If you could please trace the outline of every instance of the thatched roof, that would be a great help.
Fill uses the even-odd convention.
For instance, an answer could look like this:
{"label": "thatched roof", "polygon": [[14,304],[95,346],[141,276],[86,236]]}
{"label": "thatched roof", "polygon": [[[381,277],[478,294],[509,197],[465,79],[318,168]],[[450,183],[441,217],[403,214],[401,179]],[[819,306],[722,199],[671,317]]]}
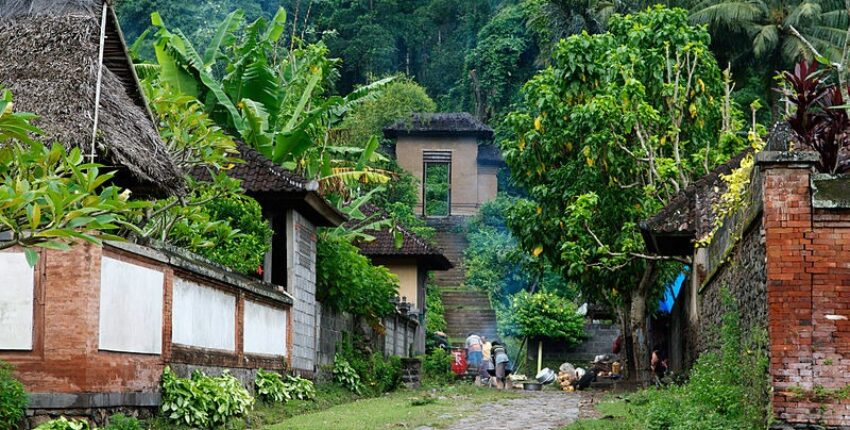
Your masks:
{"label": "thatched roof", "polygon": [[493,139],[493,129],[478,120],[470,114],[465,112],[456,112],[452,113],[415,113],[408,119],[397,122],[383,129],[385,138],[394,138],[405,135],[434,136],[470,136],[482,139]]}
{"label": "thatched roof", "polygon": [[740,166],[741,160],[753,150],[746,149],[694,182],[671,199],[669,203],[656,214],[639,224],[649,251],[663,255],[690,255],[693,251],[693,241],[708,234],[712,228],[717,215],[713,209],[720,197],[727,189],[726,182],[722,180],[722,175],[727,175]]}
{"label": "thatched roof", "polygon": [[[0,84],[13,91],[17,111],[33,112],[41,117],[34,122],[46,132],[45,141],[57,141],[69,147],[80,147],[86,154],[90,153],[97,84],[102,0],[0,0]],[[116,18],[110,6],[108,12],[97,138],[97,162],[118,168],[120,172],[128,172],[137,184],[173,194],[183,193],[183,175],[170,159],[145,103],[124,44]]]}
{"label": "thatched roof", "polygon": [[[395,238],[388,229],[380,230],[369,230],[364,232],[376,238],[372,241],[357,243],[360,253],[371,258],[387,259],[392,258],[415,259],[418,264],[428,270],[448,270],[454,267],[441,250],[429,244],[424,240],[402,226],[397,226],[398,230],[402,233],[403,239],[401,246],[397,248]],[[361,211],[369,217],[369,222],[389,218],[389,215],[379,208],[370,204],[361,207]],[[350,229],[355,229],[364,221],[350,220],[344,225]]]}

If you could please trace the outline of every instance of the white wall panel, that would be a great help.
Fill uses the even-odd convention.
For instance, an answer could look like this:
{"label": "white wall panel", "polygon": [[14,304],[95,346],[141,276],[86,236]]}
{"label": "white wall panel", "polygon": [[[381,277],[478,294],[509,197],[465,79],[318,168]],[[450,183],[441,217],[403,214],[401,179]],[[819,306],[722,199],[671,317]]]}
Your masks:
{"label": "white wall panel", "polygon": [[286,355],[287,315],[286,311],[250,301],[245,301],[244,316],[244,351],[249,354]]}
{"label": "white wall panel", "polygon": [[99,329],[99,349],[113,351],[155,354],[160,354],[162,347],[163,299],[164,273],[157,270],[107,257],[103,257],[101,267],[100,312]]}
{"label": "white wall panel", "polygon": [[227,294],[216,289],[203,286],[197,283],[175,277],[174,283],[172,315],[172,342],[189,346],[235,351],[235,324],[236,300],[235,296]]}
{"label": "white wall panel", "polygon": [[0,254],[0,350],[31,350],[33,342],[34,284],[34,271],[28,264],[23,253],[9,252]]}

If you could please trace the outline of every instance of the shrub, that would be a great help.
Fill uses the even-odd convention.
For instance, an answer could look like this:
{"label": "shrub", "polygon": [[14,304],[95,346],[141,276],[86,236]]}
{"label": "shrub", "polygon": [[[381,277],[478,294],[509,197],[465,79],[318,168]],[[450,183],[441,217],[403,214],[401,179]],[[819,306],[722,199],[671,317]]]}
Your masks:
{"label": "shrub", "polygon": [[284,402],[292,399],[307,400],[311,400],[315,398],[316,392],[314,384],[309,380],[288,375],[283,376],[275,372],[269,372],[259,369],[256,376],[255,381],[258,396],[265,402]]}
{"label": "shrub", "polygon": [[117,414],[110,417],[108,421],[108,426],[103,430],[144,430],[141,421],[134,417],[126,416],[122,414]]}
{"label": "shrub", "polygon": [[13,377],[11,365],[4,362],[0,361],[0,428],[14,428],[24,416],[27,403],[27,396],[22,383]]}
{"label": "shrub", "polygon": [[429,382],[441,384],[450,382],[454,379],[454,375],[451,371],[451,366],[453,359],[452,355],[448,352],[442,349],[435,349],[423,357],[422,364],[423,379]]}
{"label": "shrub", "polygon": [[38,426],[33,430],[91,430],[90,424],[83,420],[69,420],[64,417],[60,417],[60,418],[46,422]]}
{"label": "shrub", "polygon": [[368,348],[356,349],[355,346],[363,342],[356,337],[352,343],[345,338],[338,346],[337,356],[346,362],[352,368],[359,378],[362,391],[357,394],[370,395],[377,395],[395,390],[401,385],[403,376],[401,360],[398,356],[385,357],[381,352],[374,352],[370,353]]}
{"label": "shrub", "polygon": [[360,377],[357,372],[345,358],[341,357],[338,352],[335,356],[333,370],[333,379],[335,383],[357,394],[362,394],[362,386]]}
{"label": "shrub", "polygon": [[317,295],[322,304],[335,311],[347,312],[365,318],[373,327],[380,326],[380,318],[394,312],[395,306],[390,300],[398,293],[398,278],[382,266],[375,266],[364,256],[360,254],[357,247],[345,239],[324,234],[320,238],[317,249]]}
{"label": "shrub", "polygon": [[190,379],[176,377],[167,366],[162,375],[162,412],[171,420],[182,422],[193,427],[210,428],[228,423],[232,418],[244,415],[253,405],[254,399],[238,380],[228,373],[215,377],[208,376],[199,371],[195,371]]}
{"label": "shrub", "polygon": [[554,293],[542,291],[533,294],[523,291],[513,296],[511,304],[504,317],[507,322],[505,329],[505,335],[520,337],[545,337],[564,340],[569,346],[579,343],[585,336],[584,329],[584,317],[578,314],[574,303]]}
{"label": "shrub", "polygon": [[400,357],[396,356],[385,357],[379,353],[373,353],[371,360],[372,367],[374,374],[374,383],[373,387],[376,393],[384,393],[393,391],[401,386],[403,378],[402,366]]}

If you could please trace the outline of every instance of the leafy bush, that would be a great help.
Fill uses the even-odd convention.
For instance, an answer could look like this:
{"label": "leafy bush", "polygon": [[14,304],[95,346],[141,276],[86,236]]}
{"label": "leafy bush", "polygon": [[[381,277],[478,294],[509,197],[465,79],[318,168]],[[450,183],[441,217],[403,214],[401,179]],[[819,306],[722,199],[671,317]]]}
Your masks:
{"label": "leafy bush", "polygon": [[423,379],[426,381],[441,384],[450,382],[454,379],[454,375],[451,371],[451,365],[453,361],[452,355],[447,351],[438,348],[433,350],[422,358],[422,365]]}
{"label": "leafy bush", "polygon": [[23,384],[12,376],[12,367],[7,363],[0,361],[0,428],[14,428],[24,416],[27,403],[27,396]]}
{"label": "leafy bush", "polygon": [[108,426],[103,430],[144,430],[141,421],[134,417],[128,416],[121,414],[117,414],[110,417],[108,421]]}
{"label": "leafy bush", "polygon": [[228,423],[232,418],[244,415],[253,405],[254,399],[238,380],[228,373],[215,377],[208,376],[199,371],[195,371],[190,379],[176,377],[170,368],[166,367],[162,376],[162,412],[171,420],[182,422],[190,426],[201,428],[210,428]]}
{"label": "leafy bush", "polygon": [[283,376],[276,372],[269,372],[259,369],[256,376],[255,381],[258,396],[265,402],[285,402],[292,399],[307,400],[311,400],[315,398],[316,392],[314,385],[311,381],[301,378],[288,375]]}
{"label": "leafy bush", "polygon": [[38,426],[33,430],[91,430],[90,424],[83,420],[69,420],[64,417],[60,417],[60,418],[46,422]]}
{"label": "leafy bush", "polygon": [[545,337],[564,340],[569,345],[577,344],[585,337],[584,326],[584,317],[578,314],[574,303],[554,293],[542,291],[533,294],[523,291],[513,296],[511,304],[504,317],[507,322],[505,329],[505,335],[520,337]]}
{"label": "leafy bush", "polygon": [[393,391],[401,386],[403,378],[403,373],[402,369],[401,358],[397,356],[384,357],[381,353],[374,353],[370,359],[374,375],[374,382],[369,382],[373,387],[376,393],[384,393]]}
{"label": "leafy bush", "polygon": [[337,357],[345,362],[352,368],[359,378],[361,390],[358,394],[373,396],[396,390],[401,384],[403,375],[400,357],[394,356],[385,357],[381,352],[370,352],[369,348],[363,346],[362,339],[355,337],[352,342],[345,338],[338,346]]}
{"label": "leafy bush", "polygon": [[373,265],[366,257],[360,254],[358,248],[345,239],[323,234],[318,242],[317,257],[317,295],[322,304],[336,311],[346,312],[363,317],[374,326],[379,326],[380,318],[394,312],[395,306],[390,300],[398,293],[398,280],[386,267]]}
{"label": "leafy bush", "polygon": [[334,382],[354,393],[361,394],[363,390],[360,377],[356,371],[347,360],[340,356],[340,354],[336,354],[335,356],[333,368],[333,378]]}
{"label": "leafy bush", "polygon": [[445,318],[445,307],[442,301],[441,295],[437,286],[429,282],[426,286],[426,332],[429,334],[439,331],[445,331],[447,328],[447,322]]}

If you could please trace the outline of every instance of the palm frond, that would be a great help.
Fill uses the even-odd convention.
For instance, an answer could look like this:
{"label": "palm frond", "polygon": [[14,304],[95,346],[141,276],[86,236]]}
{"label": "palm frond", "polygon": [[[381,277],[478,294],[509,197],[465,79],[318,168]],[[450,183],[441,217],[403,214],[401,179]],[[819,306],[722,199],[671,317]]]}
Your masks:
{"label": "palm frond", "polygon": [[775,50],[779,42],[780,33],[778,27],[774,25],[761,25],[753,40],[753,49],[754,53],[757,58],[764,58]]}
{"label": "palm frond", "polygon": [[691,9],[690,18],[691,22],[697,24],[706,24],[712,27],[724,27],[733,30],[738,30],[750,28],[754,25],[761,24],[766,17],[766,11],[756,3],[745,1],[728,1],[716,3],[716,2],[707,1],[701,3],[693,9]]}

